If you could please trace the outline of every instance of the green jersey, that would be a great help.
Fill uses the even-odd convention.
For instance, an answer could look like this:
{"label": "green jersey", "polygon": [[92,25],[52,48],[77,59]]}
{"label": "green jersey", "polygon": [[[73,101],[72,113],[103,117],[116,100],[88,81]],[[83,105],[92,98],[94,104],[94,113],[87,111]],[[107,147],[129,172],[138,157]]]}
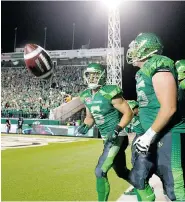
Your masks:
{"label": "green jersey", "polygon": [[181,115],[184,120],[185,118],[185,88],[182,88],[182,86],[179,86],[179,92],[178,90],[179,100],[179,110]]}
{"label": "green jersey", "polygon": [[[159,55],[154,55],[145,62],[143,67],[137,72],[136,77],[136,82],[137,100],[139,103],[139,115],[141,123],[142,126],[145,131],[149,128],[150,128],[154,121],[157,115],[160,108],[160,104],[157,98],[153,87],[152,78],[157,72],[171,72],[177,83],[177,73],[174,67],[174,62],[170,59],[167,57]],[[177,112],[173,117],[173,118],[165,129],[179,129],[184,131],[185,127],[185,124],[181,121],[180,117]]]}
{"label": "green jersey", "polygon": [[185,90],[185,78],[184,80],[180,82],[179,88],[183,90]]}
{"label": "green jersey", "polygon": [[144,134],[145,131],[144,130],[141,125],[139,118],[139,116],[135,115],[134,115],[133,119],[131,121],[125,128],[126,132],[136,133],[136,135],[140,135]]}
{"label": "green jersey", "polygon": [[106,135],[110,132],[113,132],[117,124],[120,122],[122,115],[112,104],[112,98],[121,93],[122,93],[122,91],[118,86],[114,85],[103,85],[93,96],[90,89],[88,89],[82,92],[80,96],[81,101],[82,101],[89,110],[93,116],[93,117],[103,139],[104,139]]}

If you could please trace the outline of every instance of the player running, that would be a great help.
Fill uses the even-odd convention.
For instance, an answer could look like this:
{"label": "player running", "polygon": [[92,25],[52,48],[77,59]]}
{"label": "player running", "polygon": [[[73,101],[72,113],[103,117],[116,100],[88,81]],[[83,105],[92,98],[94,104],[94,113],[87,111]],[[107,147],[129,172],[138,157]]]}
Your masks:
{"label": "player running", "polygon": [[[134,142],[138,153],[143,154],[147,154],[149,152],[156,156],[155,162],[156,166],[156,171],[162,182],[165,190],[170,200],[185,201],[185,194],[183,176],[184,153],[182,151],[182,145],[185,145],[185,123],[179,118],[177,110],[177,102],[178,98],[177,87],[177,75],[174,66],[174,62],[169,58],[159,54],[162,54],[163,46],[158,36],[152,33],[141,33],[136,38],[129,46],[127,54],[127,62],[141,69],[136,74],[136,83],[137,99],[139,103],[139,116],[142,128],[144,129],[145,133]],[[134,184],[140,186],[141,181],[139,180]],[[144,182],[141,190],[145,188]]]}
{"label": "player running", "polygon": [[101,136],[104,141],[104,147],[103,152],[100,157],[97,165],[95,170],[96,180],[96,187],[99,201],[107,201],[109,195],[110,189],[110,185],[107,177],[107,173],[112,166],[118,177],[122,178],[128,181],[129,171],[126,166],[126,161],[125,150],[128,145],[128,138],[127,134],[123,130],[127,124],[132,120],[133,115],[132,111],[127,103],[122,96],[122,90],[118,86],[114,85],[106,85],[106,70],[99,64],[93,63],[89,65],[84,73],[84,77],[88,85],[88,89],[82,92],[80,96],[81,100],[86,106],[86,117],[83,124],[77,129],[80,134],[86,134],[91,127],[96,124],[100,132]]}

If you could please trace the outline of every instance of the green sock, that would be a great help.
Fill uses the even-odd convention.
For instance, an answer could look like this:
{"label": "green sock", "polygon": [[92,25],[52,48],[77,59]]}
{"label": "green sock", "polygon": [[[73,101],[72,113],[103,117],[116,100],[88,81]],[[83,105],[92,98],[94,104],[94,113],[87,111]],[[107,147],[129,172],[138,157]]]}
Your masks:
{"label": "green sock", "polygon": [[147,202],[155,201],[155,195],[153,189],[149,186],[151,185],[147,184],[144,190],[135,189],[137,196],[138,201],[149,201]]}
{"label": "green sock", "polygon": [[107,178],[101,177],[103,178],[97,178],[96,187],[98,195],[98,201],[107,201],[108,199],[109,194],[110,190],[110,185]]}

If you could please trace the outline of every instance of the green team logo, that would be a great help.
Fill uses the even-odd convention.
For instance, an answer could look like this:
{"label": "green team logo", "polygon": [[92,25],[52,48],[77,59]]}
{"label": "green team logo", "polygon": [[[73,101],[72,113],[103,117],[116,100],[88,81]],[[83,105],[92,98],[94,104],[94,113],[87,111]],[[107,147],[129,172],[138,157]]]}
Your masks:
{"label": "green team logo", "polygon": [[104,121],[104,116],[101,114],[100,113],[101,109],[100,111],[100,106],[92,106],[91,108],[91,112],[94,118],[97,125],[101,125],[104,124],[105,120]]}

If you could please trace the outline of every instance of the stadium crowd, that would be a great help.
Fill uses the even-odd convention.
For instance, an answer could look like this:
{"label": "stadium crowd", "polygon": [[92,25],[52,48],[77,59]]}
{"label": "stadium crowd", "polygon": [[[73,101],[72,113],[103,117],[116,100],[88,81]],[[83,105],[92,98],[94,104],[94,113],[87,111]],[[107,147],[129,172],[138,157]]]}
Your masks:
{"label": "stadium crowd", "polygon": [[1,111],[2,117],[17,117],[21,116],[25,118],[48,118],[50,109],[53,109],[61,105],[65,100],[66,95],[70,94],[71,96],[75,96],[82,90],[86,87],[83,82],[82,74],[84,69],[83,67],[61,66],[56,66],[52,78],[48,80],[43,80],[36,78],[25,68],[17,68],[3,67],[1,74],[2,83],[1,100]]}

